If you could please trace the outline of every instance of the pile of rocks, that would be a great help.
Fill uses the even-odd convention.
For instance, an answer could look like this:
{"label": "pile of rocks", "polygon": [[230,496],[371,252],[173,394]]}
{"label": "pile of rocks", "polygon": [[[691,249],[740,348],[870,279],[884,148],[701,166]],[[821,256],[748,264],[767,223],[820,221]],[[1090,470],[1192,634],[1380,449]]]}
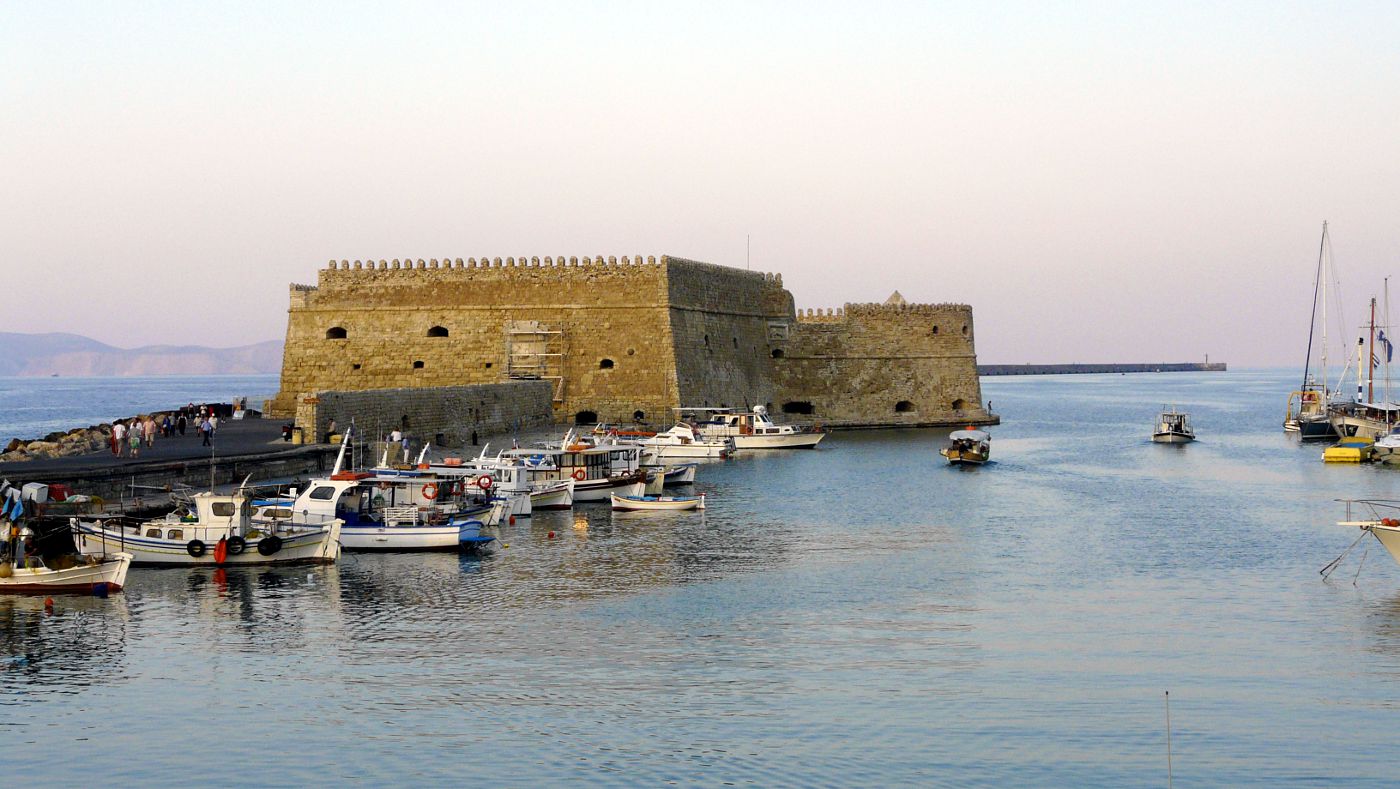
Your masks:
{"label": "pile of rocks", "polygon": [[84,428],[79,428],[68,431],[57,431],[35,440],[13,439],[4,447],[4,452],[0,454],[0,462],[24,461],[86,454],[110,448],[111,424],[105,423]]}

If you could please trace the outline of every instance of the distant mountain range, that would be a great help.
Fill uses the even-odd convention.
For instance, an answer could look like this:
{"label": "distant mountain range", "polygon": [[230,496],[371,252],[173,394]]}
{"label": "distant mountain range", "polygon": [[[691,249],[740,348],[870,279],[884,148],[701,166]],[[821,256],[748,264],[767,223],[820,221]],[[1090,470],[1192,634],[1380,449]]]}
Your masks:
{"label": "distant mountain range", "polygon": [[156,345],[129,349],[117,348],[84,336],[64,333],[26,334],[0,332],[0,376],[19,376],[112,377],[164,375],[259,374],[280,372],[283,342],[271,341],[231,348],[212,348],[199,346]]}

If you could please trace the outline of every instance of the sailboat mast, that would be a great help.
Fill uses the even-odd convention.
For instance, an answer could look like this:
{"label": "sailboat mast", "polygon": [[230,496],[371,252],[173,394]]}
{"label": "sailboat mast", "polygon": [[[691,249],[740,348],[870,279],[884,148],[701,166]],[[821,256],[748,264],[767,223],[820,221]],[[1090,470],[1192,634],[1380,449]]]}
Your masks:
{"label": "sailboat mast", "polygon": [[1328,372],[1328,328],[1327,324],[1328,308],[1328,285],[1331,277],[1329,261],[1326,255],[1328,245],[1328,224],[1324,220],[1319,255],[1319,274],[1323,278],[1321,287],[1322,295],[1322,345],[1320,357],[1322,374],[1323,408],[1326,409],[1330,396]]}
{"label": "sailboat mast", "polygon": [[[1371,356],[1369,362],[1373,362],[1375,358],[1374,354],[1375,332],[1375,315],[1376,301],[1374,297],[1370,301],[1371,313],[1371,317],[1369,327],[1370,338],[1369,349]],[[1373,395],[1373,383],[1374,363],[1367,367],[1367,402],[1374,402]]]}
{"label": "sailboat mast", "polygon": [[[1320,248],[1315,278],[1312,310],[1310,314],[1310,327],[1302,383],[1299,391],[1306,391],[1309,383],[1309,368],[1313,343],[1313,339],[1316,326],[1318,298],[1319,291],[1322,286],[1323,268],[1323,256]],[[1326,222],[1323,224],[1323,243],[1325,243],[1326,233]],[[1324,334],[1325,332],[1325,300],[1324,302]],[[1324,382],[1326,377],[1324,372]]]}

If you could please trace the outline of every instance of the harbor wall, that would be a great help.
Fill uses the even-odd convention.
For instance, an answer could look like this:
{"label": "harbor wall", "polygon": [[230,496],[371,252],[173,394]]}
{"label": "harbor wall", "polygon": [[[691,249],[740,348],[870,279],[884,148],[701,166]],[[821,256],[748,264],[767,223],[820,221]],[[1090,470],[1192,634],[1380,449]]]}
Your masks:
{"label": "harbor wall", "polygon": [[1175,372],[1223,372],[1227,370],[1227,363],[1147,363],[1065,364],[977,365],[977,374],[990,376],[1011,375],[1086,374],[1120,373]]}
{"label": "harbor wall", "polygon": [[549,384],[553,421],[566,423],[625,422],[665,425],[679,406],[747,407],[764,403],[777,414],[785,403],[806,402],[811,409],[790,415],[835,426],[926,425],[983,420],[971,332],[971,308],[965,305],[907,305],[896,293],[888,305],[849,305],[845,310],[800,313],[779,276],[664,256],[506,258],[333,262],[319,273],[317,286],[292,285],[280,391],[266,406],[276,418],[296,417],[299,425],[320,437],[329,416],[302,408],[313,393],[448,388],[536,378]]}
{"label": "harbor wall", "polygon": [[359,428],[361,440],[381,439],[392,430],[398,429],[416,438],[418,444],[427,441],[439,446],[462,446],[470,443],[473,435],[510,433],[552,422],[551,386],[547,381],[534,380],[481,385],[381,389],[357,391],[320,391],[298,398],[296,414],[296,425],[313,434],[306,436],[307,441],[325,441],[331,420],[335,420],[337,430],[342,432],[353,423]]}

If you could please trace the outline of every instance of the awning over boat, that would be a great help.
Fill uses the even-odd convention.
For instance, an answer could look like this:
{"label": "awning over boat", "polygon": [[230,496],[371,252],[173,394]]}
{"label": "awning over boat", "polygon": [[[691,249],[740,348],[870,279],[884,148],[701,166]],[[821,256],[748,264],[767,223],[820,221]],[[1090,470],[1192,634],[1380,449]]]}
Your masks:
{"label": "awning over boat", "polygon": [[950,433],[949,440],[966,440],[979,441],[990,440],[991,436],[988,432],[980,430],[958,430]]}

